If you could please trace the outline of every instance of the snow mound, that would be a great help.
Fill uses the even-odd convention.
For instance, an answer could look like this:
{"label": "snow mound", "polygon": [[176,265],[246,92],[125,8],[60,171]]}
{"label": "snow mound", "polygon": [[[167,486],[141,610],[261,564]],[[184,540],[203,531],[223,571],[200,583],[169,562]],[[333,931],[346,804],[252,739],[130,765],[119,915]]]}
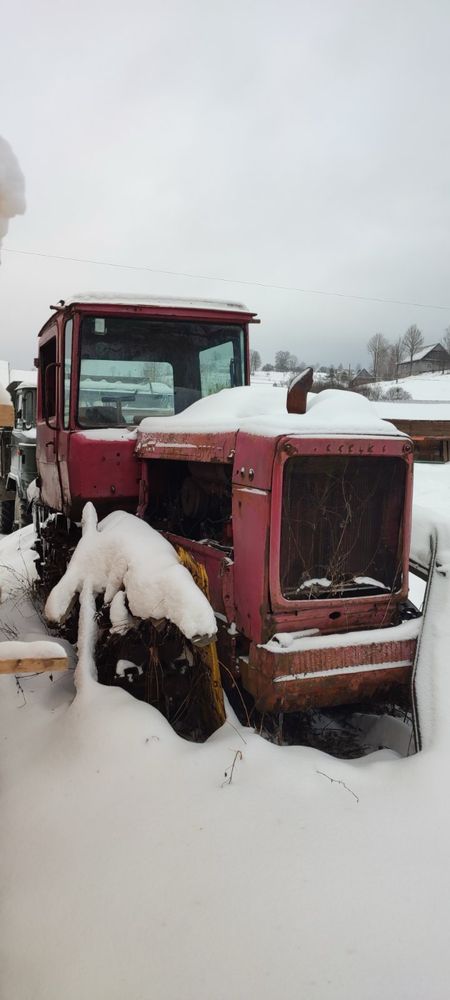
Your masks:
{"label": "snow mound", "polygon": [[83,511],[82,522],[83,534],[64,575],[51,592],[44,607],[47,620],[57,623],[64,619],[77,596],[88,581],[93,595],[103,593],[106,604],[113,602],[119,592],[124,590],[131,615],[142,619],[167,619],[174,623],[188,639],[213,637],[217,630],[215,616],[207,599],[194,582],[190,572],[181,564],[173,546],[144,521],[131,514],[121,511],[112,512],[97,525],[97,516],[93,504],[87,503]]}
{"label": "snow mound", "polygon": [[0,137],[0,250],[2,238],[7,234],[9,221],[13,216],[25,213],[24,179],[17,160],[11,148],[4,138]]}
{"label": "snow mound", "polygon": [[329,390],[316,394],[310,393],[307,400],[307,410],[305,414],[289,414],[286,409],[287,389],[268,386],[244,386],[224,390],[197,401],[181,413],[172,416],[144,418],[139,427],[138,434],[160,431],[178,433],[200,432],[207,430],[218,432],[235,432],[239,430],[249,433],[272,436],[286,434],[310,436],[316,434],[331,436],[346,434],[370,436],[403,436],[395,427],[380,418],[369,401],[364,397],[352,392]]}
{"label": "snow mound", "polygon": [[0,541],[0,604],[8,598],[30,590],[38,575],[35,563],[38,557],[34,548],[35,534],[33,524],[4,537]]}

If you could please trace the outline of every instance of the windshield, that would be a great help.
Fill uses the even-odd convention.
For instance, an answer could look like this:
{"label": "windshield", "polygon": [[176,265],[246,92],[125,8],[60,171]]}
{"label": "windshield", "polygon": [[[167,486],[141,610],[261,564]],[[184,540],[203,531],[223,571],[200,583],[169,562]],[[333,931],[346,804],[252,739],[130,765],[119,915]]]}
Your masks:
{"label": "windshield", "polygon": [[81,350],[78,413],[78,424],[88,427],[136,425],[146,416],[163,416],[180,412],[200,398],[223,389],[244,384],[244,336],[242,327],[192,321],[123,317],[89,317],[82,319],[80,340]]}

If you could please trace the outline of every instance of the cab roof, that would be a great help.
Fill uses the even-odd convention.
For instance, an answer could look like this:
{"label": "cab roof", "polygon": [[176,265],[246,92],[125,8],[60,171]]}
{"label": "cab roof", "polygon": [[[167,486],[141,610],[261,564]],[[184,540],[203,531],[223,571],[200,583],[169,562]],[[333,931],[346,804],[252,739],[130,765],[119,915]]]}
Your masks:
{"label": "cab roof", "polygon": [[[127,309],[149,316],[170,316],[187,319],[204,318],[211,321],[217,321],[226,316],[228,322],[239,321],[244,322],[259,323],[256,313],[252,312],[243,304],[223,300],[169,297],[164,297],[126,293],[88,292],[74,294],[66,299],[61,299],[49,308],[59,312],[78,308],[84,312],[95,310],[109,315],[117,308],[123,316]],[[39,334],[41,336],[52,321],[51,317],[43,326]]]}
{"label": "cab roof", "polygon": [[249,315],[255,315],[244,304],[224,300],[154,296],[130,293],[86,292],[88,293],[78,293],[58,302],[59,307],[64,308],[78,304],[130,305],[143,306],[153,306],[159,308],[194,309],[225,312],[242,313]]}

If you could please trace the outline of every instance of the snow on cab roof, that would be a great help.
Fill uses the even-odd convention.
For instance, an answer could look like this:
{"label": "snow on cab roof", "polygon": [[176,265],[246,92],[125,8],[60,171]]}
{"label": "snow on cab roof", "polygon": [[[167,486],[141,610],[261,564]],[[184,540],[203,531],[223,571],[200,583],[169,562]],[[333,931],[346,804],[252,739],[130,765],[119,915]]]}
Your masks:
{"label": "snow on cab roof", "polygon": [[60,299],[57,306],[66,307],[76,304],[93,304],[132,305],[150,306],[183,309],[198,309],[245,313],[251,315],[255,315],[244,304],[233,302],[211,299],[184,298],[178,297],[163,297],[129,293],[93,292],[76,293],[65,299]]}
{"label": "snow on cab roof", "polygon": [[22,381],[18,386],[18,390],[28,389],[37,387],[37,372],[33,377],[33,375]]}
{"label": "snow on cab roof", "polygon": [[18,390],[20,388],[36,388],[37,384],[37,372],[32,370],[10,369],[8,388],[13,387],[14,391]]}
{"label": "snow on cab roof", "polygon": [[163,432],[176,434],[208,430],[217,433],[242,431],[253,434],[271,437],[288,434],[307,436],[315,434],[332,437],[350,434],[354,436],[405,437],[396,427],[380,417],[366,398],[353,392],[330,390],[308,394],[306,414],[288,414],[286,407],[287,389],[268,386],[244,386],[230,389],[224,389],[217,393],[200,399],[179,414],[144,418],[138,427],[138,439],[142,433]]}

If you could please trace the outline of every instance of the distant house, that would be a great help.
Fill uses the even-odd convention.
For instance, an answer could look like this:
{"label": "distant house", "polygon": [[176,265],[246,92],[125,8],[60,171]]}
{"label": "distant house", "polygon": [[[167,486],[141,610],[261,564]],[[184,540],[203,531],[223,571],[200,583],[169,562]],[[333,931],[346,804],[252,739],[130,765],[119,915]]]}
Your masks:
{"label": "distant house", "polygon": [[356,388],[362,385],[370,383],[374,381],[374,376],[368,372],[365,368],[361,368],[357,373],[355,377],[351,380],[350,385],[351,388]]}
{"label": "distant house", "polygon": [[404,360],[397,365],[397,377],[402,377],[429,372],[436,372],[450,369],[450,353],[439,343],[425,346],[419,351],[414,354],[412,360],[408,358]]}

